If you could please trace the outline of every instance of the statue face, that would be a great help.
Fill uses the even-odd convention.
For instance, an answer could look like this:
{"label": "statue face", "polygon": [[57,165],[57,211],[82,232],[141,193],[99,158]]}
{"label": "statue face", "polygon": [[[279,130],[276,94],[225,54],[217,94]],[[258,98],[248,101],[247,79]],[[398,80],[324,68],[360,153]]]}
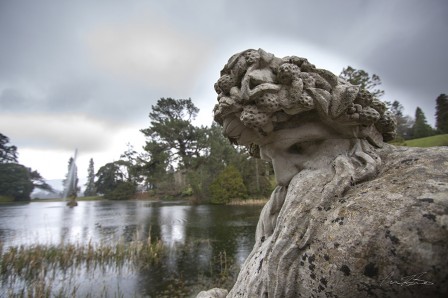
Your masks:
{"label": "statue face", "polygon": [[287,186],[291,180],[296,174],[305,169],[318,169],[330,166],[335,157],[340,154],[347,154],[350,147],[350,140],[345,139],[320,122],[311,122],[302,125],[296,128],[279,130],[270,134],[260,147],[261,158],[272,162],[277,182],[281,186]]}

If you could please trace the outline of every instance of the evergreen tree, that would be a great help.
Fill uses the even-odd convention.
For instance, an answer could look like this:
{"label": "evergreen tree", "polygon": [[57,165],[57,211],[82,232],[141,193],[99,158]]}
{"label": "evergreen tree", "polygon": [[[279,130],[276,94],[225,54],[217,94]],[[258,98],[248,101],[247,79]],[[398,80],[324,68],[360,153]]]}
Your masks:
{"label": "evergreen tree", "polygon": [[104,198],[114,200],[125,200],[129,199],[133,197],[136,191],[136,184],[133,182],[126,179],[124,173],[120,169],[120,164],[117,162],[111,162],[101,167],[96,174],[97,180],[95,183],[96,188],[99,193],[104,195]]}
{"label": "evergreen tree", "polygon": [[441,94],[437,97],[436,102],[436,113],[435,115],[437,133],[444,134],[448,133],[448,95],[444,94]]}
{"label": "evergreen tree", "polygon": [[112,162],[106,164],[99,169],[96,175],[97,179],[95,186],[97,190],[100,194],[106,194],[113,191],[121,181],[124,181],[123,176],[119,169],[119,167],[116,162]]}
{"label": "evergreen tree", "polygon": [[223,136],[221,127],[217,123],[213,123],[211,127],[207,129],[206,133],[208,145],[207,152],[205,152],[204,157],[205,163],[204,161],[196,171],[191,171],[188,178],[191,188],[197,200],[209,200],[211,196],[210,191],[210,186],[218,173],[222,172],[227,165],[232,164],[237,164],[238,154],[235,148],[231,144],[228,139]]}
{"label": "evergreen tree", "polygon": [[121,154],[120,158],[117,162],[120,166],[120,168],[123,173],[126,180],[135,184],[141,183],[143,179],[142,177],[142,168],[140,164],[141,160],[134,148],[129,142],[127,145],[127,149]]}
{"label": "evergreen tree", "polygon": [[362,70],[357,70],[350,66],[343,69],[339,76],[340,77],[346,80],[352,84],[358,86],[362,89],[368,90],[373,95],[376,97],[380,97],[384,95],[384,91],[376,87],[382,84],[380,77],[374,73],[371,77],[366,71]]}
{"label": "evergreen tree", "polygon": [[185,169],[189,170],[199,166],[200,157],[207,146],[204,137],[204,132],[205,128],[199,128],[192,125],[190,121],[194,120],[199,110],[190,99],[183,99],[161,98],[154,107],[152,105],[152,111],[149,115],[151,127],[140,130],[148,139],[148,143],[155,142],[163,146],[169,150],[171,164],[177,164],[177,169]]}
{"label": "evergreen tree", "polygon": [[17,147],[12,145],[8,145],[9,141],[9,138],[0,133],[0,196],[4,196],[9,197],[17,201],[30,200],[30,195],[35,188],[53,192],[53,190],[50,185],[48,185],[38,171],[29,168],[17,163]]}
{"label": "evergreen tree", "polygon": [[272,163],[261,159],[249,156],[249,152],[240,152],[239,157],[239,161],[236,165],[242,176],[245,185],[246,185],[249,195],[257,197],[264,196],[269,196],[273,189],[271,182],[270,176],[273,172]]}
{"label": "evergreen tree", "polygon": [[155,141],[147,141],[144,147],[145,152],[139,158],[140,162],[139,164],[142,175],[145,176],[145,181],[147,188],[163,192],[164,191],[172,188],[173,183],[171,175],[167,171],[169,167],[170,163],[170,153],[169,149],[165,144],[161,144]]}
{"label": "evergreen tree", "polygon": [[86,188],[84,192],[84,196],[94,196],[97,194],[95,184],[95,179],[94,162],[92,158],[91,158],[89,162],[88,172],[87,179],[87,183],[85,184]]}
{"label": "evergreen tree", "polygon": [[403,114],[403,107],[399,101],[396,100],[392,102],[393,103],[386,101],[385,103],[394,116],[395,116],[397,123],[396,133],[397,133],[396,139],[408,139],[411,137],[412,133],[412,127],[414,123],[413,119],[409,116]]}
{"label": "evergreen tree", "polygon": [[[182,191],[181,189],[176,189],[176,185],[171,182],[171,175],[186,177],[189,184],[196,184],[200,166],[204,163],[208,150],[208,127],[196,127],[191,122],[196,116],[199,110],[190,99],[183,99],[161,98],[156,105],[152,106],[152,110],[149,115],[150,120],[150,127],[140,131],[148,138],[144,148],[147,154],[142,156],[150,159],[144,161],[145,165],[140,174],[146,176],[148,182],[153,186],[159,190],[163,187],[167,186],[170,193]],[[162,177],[154,173],[164,171]],[[167,171],[170,167],[175,171],[170,173]],[[152,168],[155,172],[144,171],[145,169],[149,170]]]}
{"label": "evergreen tree", "polygon": [[9,197],[17,201],[24,201],[30,200],[30,195],[34,188],[34,186],[30,176],[30,170],[24,166],[16,163],[0,163],[0,196],[4,196]]}
{"label": "evergreen tree", "polygon": [[208,200],[212,197],[211,190],[211,184],[216,179],[217,173],[220,173],[230,165],[234,166],[238,171],[242,178],[248,195],[252,197],[268,196],[272,189],[269,175],[270,163],[250,156],[248,151],[245,147],[232,145],[228,138],[223,136],[222,129],[217,123],[213,123],[211,127],[206,129],[205,135],[209,145],[203,156],[204,162],[194,171],[188,172],[188,181],[195,199],[199,201],[204,201]]}
{"label": "evergreen tree", "polygon": [[247,198],[247,190],[244,184],[242,177],[240,173],[235,166],[231,165],[224,169],[212,183],[210,186],[211,197],[211,202],[217,204],[225,204],[233,200],[239,200]]}
{"label": "evergreen tree", "polygon": [[423,112],[420,107],[416,107],[415,118],[415,122],[412,128],[412,138],[420,138],[430,136],[434,134],[434,132],[431,126],[427,124],[426,118]]}
{"label": "evergreen tree", "polygon": [[8,145],[9,141],[8,137],[0,133],[0,163],[6,163],[10,162],[13,163],[17,163],[17,147],[12,145]]}

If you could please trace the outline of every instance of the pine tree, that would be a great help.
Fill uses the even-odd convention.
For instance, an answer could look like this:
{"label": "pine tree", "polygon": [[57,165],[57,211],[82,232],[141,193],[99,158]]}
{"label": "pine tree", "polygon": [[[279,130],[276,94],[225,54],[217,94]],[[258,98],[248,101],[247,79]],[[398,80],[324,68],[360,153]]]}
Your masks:
{"label": "pine tree", "polygon": [[12,145],[8,145],[9,141],[9,138],[1,133],[0,134],[0,163],[16,163],[18,162],[17,157],[17,147]]}
{"label": "pine tree", "polygon": [[403,110],[404,108],[400,102],[396,100],[392,102],[385,101],[385,103],[388,107],[389,109],[395,117],[397,124],[396,132],[397,134],[396,139],[401,140],[408,139],[411,137],[412,133],[412,129],[414,122],[414,121],[411,116],[405,115],[403,114]]}
{"label": "pine tree", "polygon": [[436,126],[437,132],[441,134],[445,134],[448,133],[448,95],[444,94],[441,94],[437,97],[436,102],[436,115],[435,113],[436,121]]}
{"label": "pine tree", "polygon": [[426,118],[423,112],[420,107],[416,107],[415,118],[415,122],[412,128],[412,136],[414,139],[417,138],[421,138],[433,135],[435,133],[434,132],[431,126],[427,124]]}
{"label": "pine tree", "polygon": [[85,184],[86,188],[84,192],[84,196],[93,196],[97,195],[94,178],[95,180],[94,162],[92,158],[91,158],[89,162],[88,172],[87,179],[87,183]]}
{"label": "pine tree", "polygon": [[352,84],[358,86],[362,89],[368,90],[372,95],[378,98],[384,95],[385,91],[376,87],[382,84],[380,77],[378,75],[374,74],[371,76],[365,71],[361,69],[359,70],[349,66],[343,69],[339,76],[340,77],[346,80]]}

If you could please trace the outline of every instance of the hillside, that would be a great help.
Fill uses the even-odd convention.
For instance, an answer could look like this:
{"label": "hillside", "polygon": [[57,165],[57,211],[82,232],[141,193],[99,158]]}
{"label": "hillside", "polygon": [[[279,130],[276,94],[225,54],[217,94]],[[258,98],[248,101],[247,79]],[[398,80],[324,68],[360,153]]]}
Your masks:
{"label": "hillside", "polygon": [[429,137],[422,138],[416,139],[406,140],[403,142],[391,142],[391,144],[399,146],[420,147],[425,147],[444,146],[448,146],[448,134],[444,134],[442,135],[437,135]]}

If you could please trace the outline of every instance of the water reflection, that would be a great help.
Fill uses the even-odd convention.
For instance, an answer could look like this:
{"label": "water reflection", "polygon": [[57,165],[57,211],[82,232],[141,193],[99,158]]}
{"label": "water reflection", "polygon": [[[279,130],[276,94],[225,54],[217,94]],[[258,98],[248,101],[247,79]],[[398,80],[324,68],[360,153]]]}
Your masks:
{"label": "water reflection", "polygon": [[[168,250],[160,263],[131,276],[104,277],[101,284],[113,280],[115,288],[119,284],[121,291],[128,293],[155,296],[180,283],[187,289],[208,285],[203,281],[232,267],[239,267],[250,252],[254,243],[255,227],[262,207],[244,206],[222,206],[202,205],[194,206],[179,202],[175,203],[156,203],[136,201],[112,202],[96,201],[98,202],[80,202],[76,208],[67,208],[63,202],[0,205],[0,240],[5,248],[18,245],[76,243],[86,244],[90,241],[97,243],[114,243],[121,241],[144,240],[150,236],[153,240],[160,239]],[[84,293],[94,290],[86,283],[86,288],[79,288]]]}
{"label": "water reflection", "polygon": [[186,218],[187,214],[186,213],[187,207],[182,206],[168,206],[161,209],[159,221],[158,225],[160,226],[161,232],[162,241],[172,246],[174,244],[185,244],[186,224],[187,220]]}

